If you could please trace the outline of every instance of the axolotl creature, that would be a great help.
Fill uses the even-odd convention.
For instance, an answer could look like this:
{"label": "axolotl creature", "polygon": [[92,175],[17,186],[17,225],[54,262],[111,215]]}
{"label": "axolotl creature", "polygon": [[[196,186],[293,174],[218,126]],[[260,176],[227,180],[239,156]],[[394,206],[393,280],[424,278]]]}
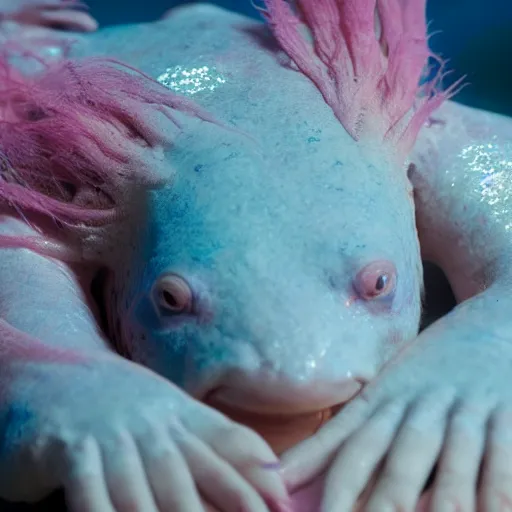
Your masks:
{"label": "axolotl creature", "polygon": [[[447,102],[454,89],[438,90],[438,80],[420,82],[429,57],[423,1],[267,0],[262,11],[266,25],[206,4],[172,9],[162,21],[96,31],[88,18],[82,18],[82,29],[94,31],[64,45],[62,37],[6,39],[1,79],[2,227],[0,264],[2,329],[0,497],[32,502],[63,486],[70,511],[318,510],[336,512],[364,506],[365,510],[502,510],[512,489],[510,420],[511,321],[509,317],[510,120]],[[417,336],[421,313],[422,255],[443,268],[461,305]],[[320,485],[319,503],[299,490],[311,481]],[[418,500],[435,463],[438,467],[430,491]],[[68,3],[60,20],[74,19]]]}

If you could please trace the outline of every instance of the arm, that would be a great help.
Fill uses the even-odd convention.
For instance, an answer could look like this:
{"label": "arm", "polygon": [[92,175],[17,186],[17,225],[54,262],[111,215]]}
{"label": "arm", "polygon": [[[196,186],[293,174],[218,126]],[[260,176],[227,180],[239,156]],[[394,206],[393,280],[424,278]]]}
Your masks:
{"label": "arm", "polygon": [[424,128],[415,147],[410,175],[414,187],[418,233],[424,258],[438,264],[447,275],[459,303],[487,289],[490,285],[507,278],[509,254],[512,249],[510,234],[512,226],[512,119],[500,115],[471,108],[448,101],[436,114],[434,122]]}
{"label": "arm", "polygon": [[[0,316],[9,325],[41,342],[44,346],[90,352],[109,352],[108,342],[98,326],[94,312],[91,298],[88,292],[95,269],[74,269],[69,265],[59,261],[44,257],[27,249],[4,248],[0,250]],[[11,216],[3,215],[0,219],[0,235],[17,236],[33,236],[38,234],[24,222]]]}

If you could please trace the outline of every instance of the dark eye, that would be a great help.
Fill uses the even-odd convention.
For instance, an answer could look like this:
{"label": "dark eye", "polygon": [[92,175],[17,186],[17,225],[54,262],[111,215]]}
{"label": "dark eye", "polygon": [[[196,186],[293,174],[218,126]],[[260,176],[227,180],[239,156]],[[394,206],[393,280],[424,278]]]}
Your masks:
{"label": "dark eye", "polygon": [[380,260],[366,265],[357,275],[354,285],[359,295],[364,299],[369,300],[387,297],[394,292],[396,284],[396,271],[395,267],[391,262],[384,260]]}
{"label": "dark eye", "polygon": [[381,293],[386,287],[389,282],[390,278],[390,276],[386,273],[381,273],[377,278],[375,285],[375,288],[376,292]]}
{"label": "dark eye", "polygon": [[153,288],[153,302],[160,312],[172,314],[176,315],[190,313],[192,308],[193,296],[191,288],[185,280],[179,276],[174,274],[167,274],[159,278],[156,282]]}

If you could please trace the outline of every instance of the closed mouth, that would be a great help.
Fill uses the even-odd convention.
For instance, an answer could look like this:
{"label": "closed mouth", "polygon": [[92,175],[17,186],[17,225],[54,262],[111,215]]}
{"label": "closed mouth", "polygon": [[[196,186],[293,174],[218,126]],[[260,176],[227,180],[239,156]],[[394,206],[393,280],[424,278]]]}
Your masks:
{"label": "closed mouth", "polygon": [[308,410],[303,409],[299,412],[294,412],[290,410],[283,412],[283,408],[263,411],[235,406],[217,399],[215,391],[206,397],[204,402],[225,415],[235,422],[251,428],[263,437],[277,455],[281,454],[285,451],[302,441],[313,435],[343,407],[347,402],[340,403],[319,409],[313,407]]}

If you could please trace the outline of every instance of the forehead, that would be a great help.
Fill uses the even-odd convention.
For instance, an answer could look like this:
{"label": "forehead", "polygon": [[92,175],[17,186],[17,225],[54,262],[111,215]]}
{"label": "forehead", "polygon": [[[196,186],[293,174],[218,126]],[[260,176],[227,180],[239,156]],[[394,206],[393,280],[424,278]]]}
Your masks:
{"label": "forehead", "polygon": [[191,120],[199,125],[195,130],[193,125],[178,137],[169,158],[170,165],[176,170],[172,185],[152,193],[154,252],[163,269],[169,262],[178,261],[191,269],[197,263],[216,265],[226,259],[239,258],[241,254],[263,258],[267,263],[287,260],[290,264],[316,264],[320,258],[324,264],[339,266],[342,259],[356,258],[352,270],[373,259],[397,259],[402,251],[396,226],[403,208],[396,208],[393,196],[397,191],[390,188],[382,169],[368,162],[363,168],[351,158],[357,156],[356,147],[345,153],[343,145],[335,145],[330,137],[317,137],[314,148],[309,150],[309,142],[297,137],[291,140],[294,128],[279,133],[272,140],[264,141],[255,131],[249,136]]}
{"label": "forehead", "polygon": [[317,152],[317,141],[330,139],[334,147],[343,147],[345,158],[356,159],[349,152],[356,144],[341,126],[315,86],[310,80],[294,69],[264,24],[207,4],[201,4],[178,9],[170,18],[156,23],[117,27],[91,35],[86,46],[76,47],[75,54],[106,54],[126,61],[157,79],[168,88],[197,102],[229,127],[252,135],[266,150],[287,158],[302,152],[309,154]]}
{"label": "forehead", "polygon": [[[279,230],[314,232],[319,237],[357,238],[360,244],[375,242],[376,234],[370,227],[383,206],[390,225],[404,212],[399,208],[394,211],[399,171],[391,172],[385,154],[376,148],[363,148],[348,135],[311,81],[292,68],[263,24],[212,6],[197,5],[180,9],[168,19],[158,23],[111,29],[92,36],[87,52],[108,54],[124,60],[146,72],[168,87],[195,100],[220,120],[225,128],[187,118],[182,120],[185,131],[177,137],[169,158],[170,166],[177,172],[173,187],[154,194],[154,206],[160,210],[158,217],[173,223],[176,230],[183,229],[182,237],[208,239],[208,233],[218,241],[220,225],[225,239],[231,230],[240,243],[243,232],[254,240],[256,229],[268,233]],[[396,236],[383,222],[377,236],[393,240]]]}

